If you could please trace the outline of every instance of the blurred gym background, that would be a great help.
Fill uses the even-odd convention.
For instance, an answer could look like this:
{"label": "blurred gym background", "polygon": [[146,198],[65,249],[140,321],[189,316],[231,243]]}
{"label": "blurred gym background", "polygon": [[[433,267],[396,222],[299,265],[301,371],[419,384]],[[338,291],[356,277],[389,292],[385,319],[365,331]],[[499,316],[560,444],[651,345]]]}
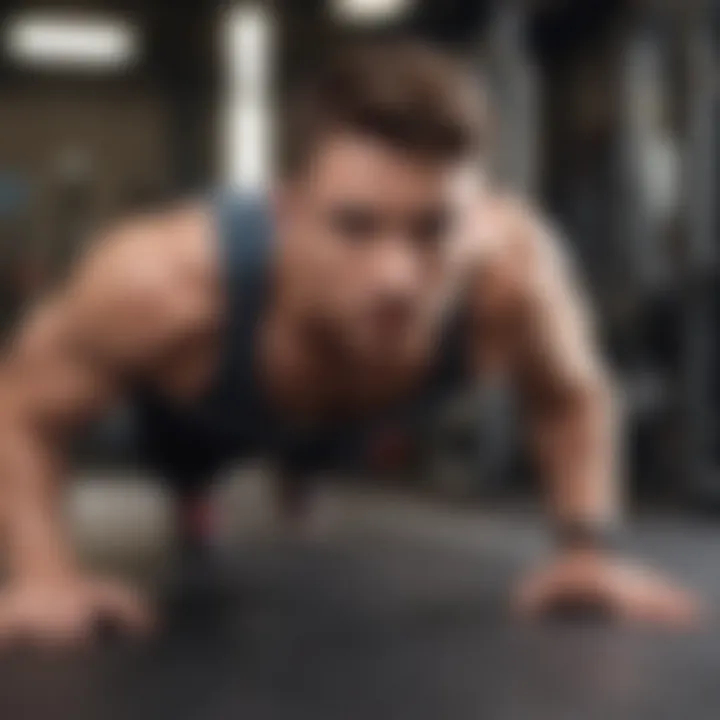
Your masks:
{"label": "blurred gym background", "polygon": [[[283,94],[295,72],[311,65],[320,48],[348,36],[411,32],[465,57],[488,83],[493,103],[495,142],[492,170],[498,181],[541,203],[566,236],[599,315],[599,329],[623,391],[625,472],[633,498],[705,510],[720,508],[720,476],[715,469],[720,397],[714,378],[720,374],[715,346],[720,286],[717,282],[718,30],[720,3],[716,0],[536,0],[255,0],[246,2],[103,0],[1,0],[0,13],[0,320],[7,331],[23,307],[58,278],[96,228],[169,198],[224,183],[250,188],[262,187],[272,175],[274,134],[282,120]],[[402,453],[402,442],[389,443],[379,469],[434,496],[468,499],[529,498],[534,489],[524,464],[510,397],[500,387],[477,413],[476,399],[468,396],[451,403],[421,451]],[[126,461],[94,439],[85,450],[86,463],[118,468]]]}

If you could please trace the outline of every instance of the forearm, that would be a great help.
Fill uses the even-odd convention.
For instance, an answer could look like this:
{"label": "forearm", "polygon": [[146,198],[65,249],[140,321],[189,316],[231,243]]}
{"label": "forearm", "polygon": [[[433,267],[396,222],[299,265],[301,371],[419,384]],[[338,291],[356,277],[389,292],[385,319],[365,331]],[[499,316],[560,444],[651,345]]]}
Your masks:
{"label": "forearm", "polygon": [[62,509],[62,488],[63,472],[57,449],[38,433],[18,423],[5,422],[3,431],[0,435],[0,521],[8,571],[12,577],[46,576],[70,572],[74,566],[70,544],[65,527]]}
{"label": "forearm", "polygon": [[573,523],[605,524],[617,521],[621,512],[621,488],[616,437],[617,418],[612,395],[608,383],[598,382],[564,396],[560,402],[537,413],[533,423],[534,442],[552,516],[558,523]]}

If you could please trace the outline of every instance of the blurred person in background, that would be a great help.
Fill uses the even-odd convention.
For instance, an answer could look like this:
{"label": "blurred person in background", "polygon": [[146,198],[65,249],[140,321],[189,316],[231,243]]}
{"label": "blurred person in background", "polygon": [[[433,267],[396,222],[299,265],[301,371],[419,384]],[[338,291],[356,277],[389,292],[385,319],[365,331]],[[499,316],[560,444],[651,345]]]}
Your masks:
{"label": "blurred person in background", "polygon": [[268,197],[253,198],[228,192],[127,221],[108,232],[79,263],[67,281],[32,312],[18,330],[0,372],[0,509],[10,581],[0,596],[0,635],[70,643],[90,636],[99,617],[133,628],[147,627],[149,612],[134,591],[86,576],[71,551],[60,507],[70,437],[120,398],[132,400],[146,460],[188,501],[202,495],[219,466],[262,451],[278,458],[286,472],[279,508],[288,520],[304,509],[304,477],[320,468],[345,464],[364,451],[374,429],[392,418],[416,418],[452,390],[498,374],[510,376],[524,401],[525,420],[544,481],[558,551],[550,563],[520,586],[517,607],[531,615],[567,604],[599,607],[625,619],[685,623],[698,615],[698,604],[689,592],[622,561],[613,548],[620,497],[611,384],[594,342],[591,317],[559,241],[541,216],[521,201],[493,190],[477,171],[487,144],[487,113],[470,80],[447,58],[415,43],[383,42],[345,51],[299,88],[289,112],[282,175]]}

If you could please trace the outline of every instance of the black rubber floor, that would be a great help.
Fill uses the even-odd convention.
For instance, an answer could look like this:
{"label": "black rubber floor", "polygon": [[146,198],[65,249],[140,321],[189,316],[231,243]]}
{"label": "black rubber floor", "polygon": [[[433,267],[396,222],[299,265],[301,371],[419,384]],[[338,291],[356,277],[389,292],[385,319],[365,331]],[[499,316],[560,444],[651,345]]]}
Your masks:
{"label": "black rubber floor", "polygon": [[[593,625],[518,626],[507,615],[504,601],[510,582],[530,559],[518,551],[516,561],[500,553],[378,534],[295,548],[280,544],[249,547],[237,558],[233,599],[186,591],[171,599],[166,629],[147,647],[112,646],[70,658],[17,655],[0,659],[0,718],[11,720],[30,718],[85,718],[235,720],[570,720],[717,720],[720,716],[720,629],[716,623],[688,635]],[[639,553],[706,590],[712,601],[720,600],[720,529],[655,522],[641,528],[634,543]]]}

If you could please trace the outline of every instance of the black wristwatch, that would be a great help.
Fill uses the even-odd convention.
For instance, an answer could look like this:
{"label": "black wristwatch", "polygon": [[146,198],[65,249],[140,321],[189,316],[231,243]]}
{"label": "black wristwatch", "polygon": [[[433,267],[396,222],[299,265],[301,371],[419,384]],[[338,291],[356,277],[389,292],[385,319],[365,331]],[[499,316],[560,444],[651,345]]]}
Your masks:
{"label": "black wristwatch", "polygon": [[619,528],[616,524],[604,521],[572,520],[562,520],[555,524],[554,533],[555,541],[558,548],[564,551],[583,550],[594,550],[606,552],[619,550],[620,540]]}

